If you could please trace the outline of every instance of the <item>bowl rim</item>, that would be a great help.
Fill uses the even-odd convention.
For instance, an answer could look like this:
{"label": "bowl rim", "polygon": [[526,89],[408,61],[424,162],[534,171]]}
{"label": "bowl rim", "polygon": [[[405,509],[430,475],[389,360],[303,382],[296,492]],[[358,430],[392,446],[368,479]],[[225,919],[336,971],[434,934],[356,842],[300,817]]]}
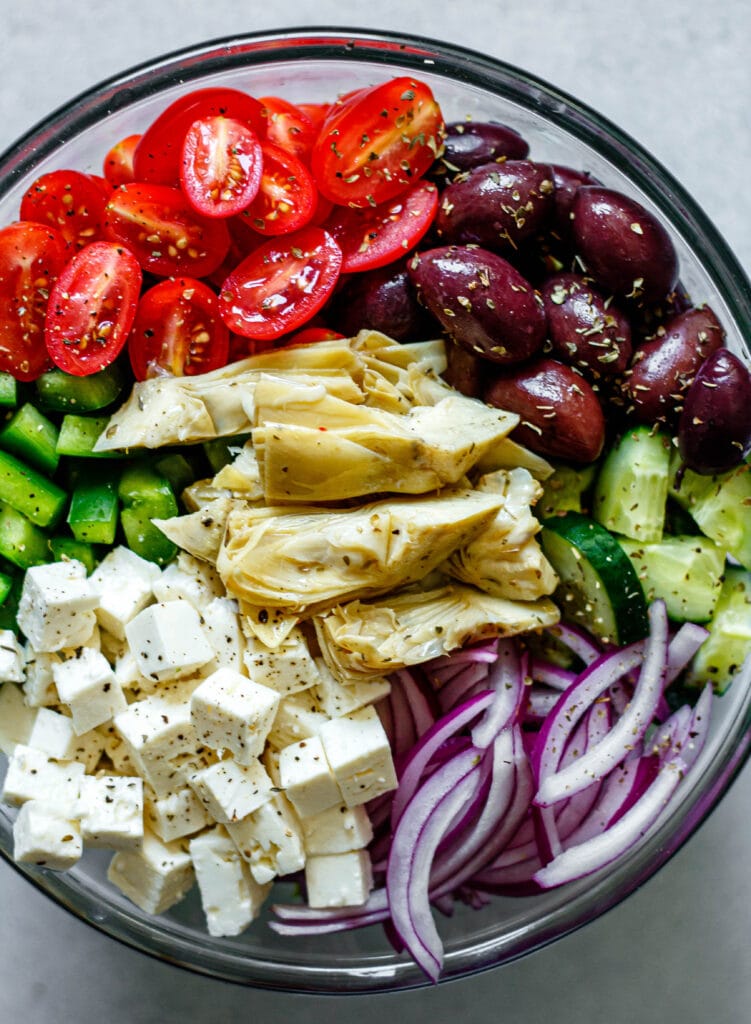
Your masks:
{"label": "bowl rim", "polygon": [[[631,179],[668,218],[691,231],[692,250],[723,297],[735,322],[745,327],[744,337],[751,337],[751,286],[740,264],[712,222],[668,170],[627,133],[593,109],[548,82],[509,63],[456,44],[407,33],[336,26],[297,26],[223,37],[194,44],[139,63],[96,84],[55,109],[0,154],[0,198],[64,141],[79,135],[102,118],[158,90],[191,82],[207,73],[280,61],[347,60],[393,67],[429,72],[518,101],[523,92],[528,107],[596,150]],[[452,980],[508,963],[570,933],[611,908],[653,876],[693,834],[728,789],[751,752],[751,688],[747,688],[710,765],[683,800],[648,838],[615,865],[606,878],[600,871],[587,891],[547,916],[543,926],[527,930],[509,950],[497,939],[448,951],[442,981]],[[272,964],[251,958],[239,965],[222,963],[226,957],[201,950],[202,961],[191,956],[190,944],[183,941],[176,955],[171,934],[154,941],[154,927],[140,927],[134,913],[129,930],[113,930],[106,921],[98,920],[67,896],[77,887],[61,884],[58,878],[35,874],[16,864],[1,834],[0,852],[10,865],[53,901],[103,933],[143,953],[190,970],[237,983],[286,992],[332,994],[391,991],[422,987],[429,984],[414,963],[395,956],[379,958],[379,965],[357,971],[326,969],[304,964]]]}

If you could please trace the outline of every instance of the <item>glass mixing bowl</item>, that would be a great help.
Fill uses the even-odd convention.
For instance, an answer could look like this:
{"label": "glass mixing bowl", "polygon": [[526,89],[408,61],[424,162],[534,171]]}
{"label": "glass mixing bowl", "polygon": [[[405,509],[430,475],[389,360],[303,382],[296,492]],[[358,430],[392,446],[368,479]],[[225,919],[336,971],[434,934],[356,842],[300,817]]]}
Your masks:
{"label": "glass mixing bowl", "polygon": [[[511,124],[529,140],[532,157],[586,169],[604,184],[629,194],[654,211],[670,231],[681,261],[681,281],[696,303],[709,302],[725,326],[730,347],[748,357],[751,344],[751,287],[731,252],[697,205],[654,159],[614,125],[551,86],[511,66],[452,45],[412,37],[356,30],[300,29],[212,42],[157,60],[113,78],[65,105],[26,135],[0,158],[0,224],[16,219],[21,196],[33,179],[44,172],[65,166],[100,174],[102,157],[114,141],[142,130],[166,105],[187,90],[210,85],[232,86],[256,95],[281,94],[296,102],[327,101],[344,92],[401,74],[417,75],[431,86],[448,120],[471,116]],[[241,938],[209,938],[196,892],[167,915],[151,919],[123,898],[105,880],[108,853],[91,850],[76,869],[65,875],[17,867],[30,881],[84,921],[131,946],[175,964],[236,982],[296,992],[356,992],[407,988],[424,984],[426,979],[408,957],[394,954],[379,927],[311,939],[282,938],[258,921]],[[693,832],[725,792],[748,754],[751,699],[748,667],[716,704],[712,731],[700,760],[655,829],[616,864],[579,882],[532,897],[495,899],[479,912],[458,905],[455,916],[438,921],[446,949],[444,981],[505,963],[571,932],[619,902],[660,868]],[[7,808],[0,808],[0,848],[9,861],[12,853],[12,817]],[[291,896],[290,886],[281,886],[283,900]]]}

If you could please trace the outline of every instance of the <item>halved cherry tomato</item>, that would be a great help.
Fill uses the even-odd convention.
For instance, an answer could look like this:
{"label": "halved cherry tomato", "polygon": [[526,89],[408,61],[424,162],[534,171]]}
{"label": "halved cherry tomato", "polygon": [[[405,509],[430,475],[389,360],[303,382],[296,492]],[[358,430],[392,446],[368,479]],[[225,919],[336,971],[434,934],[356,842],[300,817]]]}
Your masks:
{"label": "halved cherry tomato", "polygon": [[180,178],[182,189],[191,205],[201,214],[208,217],[228,217],[244,210],[257,194],[260,185],[262,172],[262,154],[260,142],[252,130],[235,119],[218,116],[196,120],[189,128],[183,145]]}
{"label": "halved cherry tomato", "polygon": [[269,96],[260,99],[266,113],[267,122],[266,137],[267,141],[291,153],[299,159],[307,163],[318,133],[317,129],[312,120],[304,110],[281,97]]}
{"label": "halved cherry tomato", "polygon": [[325,119],[329,114],[331,107],[331,103],[302,103],[297,105],[298,109],[302,111],[312,122],[317,135],[322,127]]}
{"label": "halved cherry tomato", "polygon": [[279,235],[293,232],[308,224],[315,213],[318,193],[311,174],[300,160],[290,153],[269,143],[262,143],[263,170],[260,188],[258,194],[242,215],[255,230],[266,235]]}
{"label": "halved cherry tomato", "polygon": [[273,350],[277,346],[273,340],[262,340],[243,337],[230,331],[230,340],[228,362],[235,362],[264,352]]}
{"label": "halved cherry tomato", "polygon": [[141,138],[141,134],[132,134],[116,143],[107,153],[103,162],[103,173],[108,182],[114,187],[134,181],[135,175],[133,163],[135,150]]}
{"label": "halved cherry tomato", "polygon": [[390,201],[376,207],[358,208],[335,207],[325,226],[337,241],[343,253],[342,273],[375,269],[400,258],[419,242],[432,224],[438,205],[438,189],[430,182],[420,181],[407,191]]}
{"label": "halved cherry tomato", "polygon": [[313,149],[311,165],[319,190],[334,203],[361,207],[383,203],[397,195],[422,176],[434,160],[441,145],[443,121],[440,109],[427,85],[409,77],[400,77],[368,89],[361,90],[345,100],[340,107],[333,106]]}
{"label": "halved cherry tomato", "polygon": [[180,189],[162,185],[131,183],[119,187],[113,192],[105,212],[105,237],[130,247],[143,269],[160,276],[178,276],[187,274],[197,277],[209,275],[222,263],[229,249],[230,241],[226,224],[222,220],[203,217],[192,208]]}
{"label": "halved cherry tomato", "polygon": [[340,273],[341,251],[332,236],[319,227],[307,227],[293,234],[267,241],[247,257],[225,281],[219,296],[221,315],[231,330],[248,338],[275,339],[310,320],[324,304],[332,292]]}
{"label": "halved cherry tomato", "polygon": [[135,320],[128,341],[128,351],[135,378],[141,380],[160,375],[187,376],[210,371],[227,364],[229,349],[229,331],[219,314],[217,296],[207,285],[194,278],[182,277],[159,283],[144,293],[139,302]]}
{"label": "halved cherry tomato", "polygon": [[231,117],[250,127],[260,139],[265,133],[266,122],[262,106],[258,100],[239,90],[217,87],[196,90],[180,97],[164,110],[145,132],[135,150],[134,159],[135,180],[175,186],[179,182],[180,160],[183,143],[188,130],[193,122],[199,119],[217,116]]}
{"label": "halved cherry tomato", "polygon": [[85,376],[100,371],[114,361],[124,346],[135,316],[142,279],[141,269],[134,255],[125,247],[116,243],[101,241],[92,243],[81,250],[63,268],[50,295],[45,331],[45,342],[50,356],[57,367],[75,376]]}
{"label": "halved cherry tomato", "polygon": [[325,327],[317,326],[310,326],[300,330],[289,337],[286,343],[290,345],[297,345],[317,343],[325,341],[330,341],[344,338],[345,336],[335,331]]}
{"label": "halved cherry tomato", "polygon": [[27,221],[34,221],[59,230],[67,242],[79,248],[101,237],[103,219],[106,197],[99,183],[90,176],[74,170],[59,170],[42,175],[30,187],[24,195],[20,208],[20,219]]}
{"label": "halved cherry tomato", "polygon": [[69,249],[61,232],[36,223],[20,221],[9,225],[0,231],[0,370],[11,374],[20,381],[34,380],[50,367],[51,363],[44,343],[44,327],[50,291],[69,257]]}

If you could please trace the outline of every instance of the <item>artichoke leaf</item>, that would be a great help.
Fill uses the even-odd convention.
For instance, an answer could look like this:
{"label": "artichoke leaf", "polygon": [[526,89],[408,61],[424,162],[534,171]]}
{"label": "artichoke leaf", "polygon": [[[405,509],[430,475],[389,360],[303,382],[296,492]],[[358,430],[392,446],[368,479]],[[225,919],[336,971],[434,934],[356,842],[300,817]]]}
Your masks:
{"label": "artichoke leaf", "polygon": [[[484,535],[466,547],[454,553],[444,567],[453,578],[476,587],[486,593],[496,597],[525,601],[531,601],[553,593],[558,583],[558,577],[536,539],[532,538],[514,550],[499,549],[492,542],[484,543]],[[492,526],[485,532],[492,534]]]}
{"label": "artichoke leaf", "polygon": [[492,472],[501,469],[526,468],[536,480],[545,480],[553,474],[554,468],[546,459],[507,437],[487,451],[477,463],[476,469],[483,474]]}
{"label": "artichoke leaf", "polygon": [[204,505],[197,511],[167,519],[153,519],[152,521],[166,537],[183,550],[202,560],[215,564],[224,532],[227,518],[236,501],[227,495],[221,495]]}
{"label": "artichoke leaf", "polygon": [[375,596],[421,579],[490,523],[501,505],[497,496],[461,490],[444,496],[392,499],[342,511],[324,509],[302,512],[279,509],[232,508],[227,518],[226,527],[216,566],[229,593],[248,604],[263,608],[285,608],[290,614],[308,615],[354,597]]}
{"label": "artichoke leaf", "polygon": [[271,650],[280,648],[289,640],[299,623],[300,617],[289,612],[282,608],[272,608],[257,606],[240,599],[239,603],[241,628],[245,637],[255,639]]}
{"label": "artichoke leaf", "polygon": [[213,486],[230,492],[233,497],[242,497],[252,501],[261,501],[264,496],[258,460],[252,442],[248,440],[232,462],[220,469],[213,479]]}
{"label": "artichoke leaf", "polygon": [[513,601],[488,595],[462,584],[452,584],[430,592],[408,591],[367,603],[359,599],[337,606],[313,619],[322,656],[335,677],[341,680],[379,676],[444,655],[468,643],[489,638],[509,636],[554,625],[560,619],[556,604],[545,598],[532,602]]}

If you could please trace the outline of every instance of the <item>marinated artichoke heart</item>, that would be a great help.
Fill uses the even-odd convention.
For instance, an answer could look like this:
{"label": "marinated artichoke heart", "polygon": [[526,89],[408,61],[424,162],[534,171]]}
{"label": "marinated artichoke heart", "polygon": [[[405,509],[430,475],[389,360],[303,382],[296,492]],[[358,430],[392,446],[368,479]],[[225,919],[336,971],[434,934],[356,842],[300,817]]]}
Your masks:
{"label": "marinated artichoke heart", "polygon": [[324,659],[335,676],[343,680],[355,677],[377,677],[448,653],[470,642],[497,636],[509,636],[553,625],[559,620],[559,611],[550,599],[544,598],[534,602],[511,601],[491,596],[463,584],[450,584],[432,591],[411,590],[377,601],[367,602],[356,600],[338,606],[314,618],[318,642]]}
{"label": "marinated artichoke heart", "polygon": [[153,522],[165,536],[183,550],[204,561],[216,563],[228,515],[236,503],[229,495],[219,495],[200,507],[197,511],[168,519],[154,519]]}
{"label": "marinated artichoke heart", "polygon": [[453,392],[433,406],[414,406],[404,416],[340,400],[318,385],[266,376],[259,380],[255,393],[257,427],[253,435],[266,501],[337,501],[379,493],[423,494],[459,482],[483,455],[505,438],[518,422],[516,414],[494,409],[477,400]]}
{"label": "marinated artichoke heart", "polygon": [[235,497],[243,497],[250,501],[262,501],[264,496],[258,461],[252,442],[248,440],[233,461],[219,470],[213,480],[213,487],[228,490]]}
{"label": "marinated artichoke heart", "polygon": [[285,507],[259,509],[235,507],[229,513],[216,565],[227,591],[245,604],[259,608],[278,608],[292,614],[308,616],[345,600],[379,595],[421,579],[455,550],[466,544],[493,520],[502,502],[500,496],[467,490],[409,499],[394,498],[343,511],[320,508],[299,511]]}

